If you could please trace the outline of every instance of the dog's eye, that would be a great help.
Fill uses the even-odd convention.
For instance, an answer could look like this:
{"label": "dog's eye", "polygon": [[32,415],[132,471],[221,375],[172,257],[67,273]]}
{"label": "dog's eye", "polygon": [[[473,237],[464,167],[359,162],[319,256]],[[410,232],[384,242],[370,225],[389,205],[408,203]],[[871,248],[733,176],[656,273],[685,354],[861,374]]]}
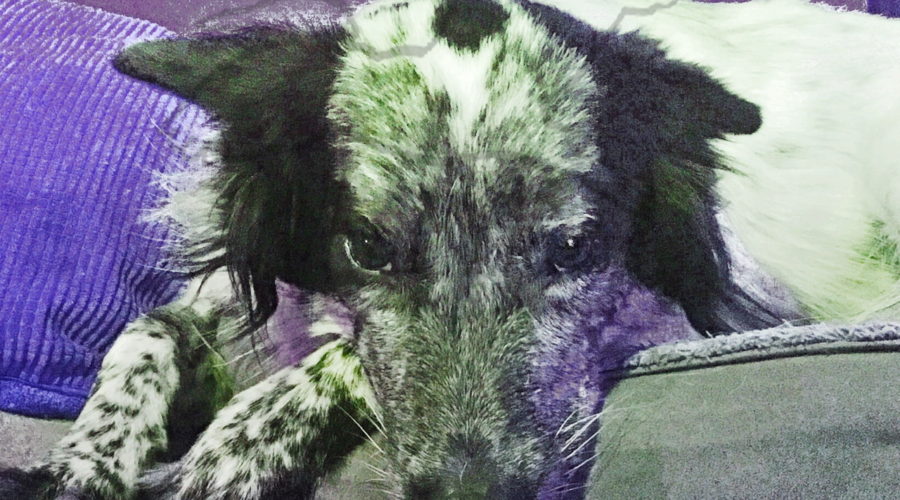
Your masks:
{"label": "dog's eye", "polygon": [[360,229],[356,229],[349,234],[345,242],[345,248],[348,258],[358,267],[369,271],[388,272],[393,269],[393,252],[391,247],[378,231],[371,227],[367,227]]}
{"label": "dog's eye", "polygon": [[550,263],[556,271],[563,272],[579,268],[589,260],[590,254],[590,240],[584,236],[576,235],[570,235],[559,233],[550,238],[548,253],[548,258]]}

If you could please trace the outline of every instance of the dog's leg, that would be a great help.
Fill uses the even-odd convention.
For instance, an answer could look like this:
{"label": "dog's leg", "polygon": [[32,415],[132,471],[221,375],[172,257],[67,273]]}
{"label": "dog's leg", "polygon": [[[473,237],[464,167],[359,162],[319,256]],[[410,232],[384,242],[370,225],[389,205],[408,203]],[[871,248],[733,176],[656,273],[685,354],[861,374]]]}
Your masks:
{"label": "dog's leg", "polygon": [[295,366],[284,369],[239,394],[216,415],[215,419],[183,459],[176,465],[164,466],[149,473],[141,481],[142,497],[155,499],[213,499],[310,498],[319,480],[374,430],[375,399],[358,359],[343,341],[336,340],[326,344]]}
{"label": "dog's leg", "polygon": [[194,328],[192,312],[164,306],[131,323],[114,344],[105,358],[91,396],[69,432],[51,453],[50,460],[43,468],[56,477],[58,489],[79,495],[106,498],[126,498],[133,486],[145,459],[153,450],[164,449],[167,441],[165,427],[168,408],[179,384],[178,358],[183,354],[186,335]]}
{"label": "dog's leg", "polygon": [[125,499],[132,496],[134,484],[142,466],[153,451],[166,449],[166,422],[169,406],[179,386],[180,358],[185,350],[186,337],[197,328],[196,315],[190,308],[167,306],[156,310],[132,322],[115,342],[106,357],[87,403],[68,433],[52,451],[46,462],[28,471],[12,470],[0,471],[0,497],[30,500],[41,498],[76,499]]}
{"label": "dog's leg", "polygon": [[66,436],[52,450],[48,460],[29,471],[0,471],[0,496],[25,499],[62,497],[67,499],[78,498],[122,499],[130,497],[141,469],[154,451],[165,449],[167,443],[166,420],[172,400],[179,388],[179,377],[191,354],[190,346],[208,327],[207,318],[215,305],[222,302],[222,289],[211,286],[201,293],[192,285],[180,300],[157,309],[133,321],[116,340],[105,357],[88,401]]}

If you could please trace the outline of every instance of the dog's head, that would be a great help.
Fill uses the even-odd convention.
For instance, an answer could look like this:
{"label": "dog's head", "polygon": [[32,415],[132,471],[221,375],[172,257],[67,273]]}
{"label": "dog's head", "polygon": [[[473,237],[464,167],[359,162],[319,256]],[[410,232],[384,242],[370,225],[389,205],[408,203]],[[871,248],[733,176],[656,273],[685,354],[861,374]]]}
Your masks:
{"label": "dog's head", "polygon": [[401,488],[412,498],[507,498],[565,491],[584,478],[598,408],[611,384],[607,372],[640,348],[706,331],[765,326],[773,319],[747,301],[728,283],[728,261],[714,217],[714,169],[721,166],[708,141],[732,133],[751,133],[761,124],[757,107],[733,95],[698,68],[667,59],[654,43],[632,34],[600,33],[552,8],[524,2],[473,0],[414,0],[363,9],[342,28],[306,32],[268,27],[226,36],[154,42],[133,47],[116,60],[119,69],[171,89],[210,108],[222,121],[221,172],[216,179],[222,229],[205,250],[222,250],[209,266],[229,265],[259,323],[271,314],[276,304],[275,279],[341,298],[357,314],[353,343],[383,409],[386,444]]}

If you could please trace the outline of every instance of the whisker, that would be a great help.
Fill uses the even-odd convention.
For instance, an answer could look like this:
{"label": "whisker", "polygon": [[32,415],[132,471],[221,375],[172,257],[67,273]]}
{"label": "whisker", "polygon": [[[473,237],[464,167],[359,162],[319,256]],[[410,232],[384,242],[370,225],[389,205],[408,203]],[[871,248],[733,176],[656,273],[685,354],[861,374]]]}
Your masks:
{"label": "whisker", "polygon": [[566,460],[573,457],[576,453],[589,443],[600,434],[601,430],[599,429],[589,437],[584,440],[577,448],[568,454],[565,458]]}
{"label": "whisker", "polygon": [[596,421],[600,419],[602,413],[597,413],[590,418],[582,427],[579,431],[574,434],[567,440],[562,448],[563,451],[567,449],[578,440],[578,438],[586,432]]}
{"label": "whisker", "polygon": [[571,418],[577,414],[578,410],[574,409],[569,415],[560,425],[554,436],[554,437],[558,437],[563,431],[566,426],[566,425]]}
{"label": "whisker", "polygon": [[338,408],[354,422],[357,426],[365,435],[367,439],[381,454],[385,454],[384,450],[376,443],[368,431],[360,424],[358,420],[354,417],[342,407],[338,405]]}
{"label": "whisker", "polygon": [[580,468],[589,463],[590,463],[600,455],[600,453],[599,452],[586,459],[580,464],[570,470],[570,471],[574,471]]}
{"label": "whisker", "polygon": [[596,419],[602,412],[598,413],[590,413],[569,424],[566,430],[571,429],[579,425],[584,423],[589,420]]}
{"label": "whisker", "polygon": [[572,492],[580,490],[587,488],[587,484],[575,486],[569,485],[567,484],[554,489],[553,492],[556,493],[563,494]]}
{"label": "whisker", "polygon": [[[367,468],[373,472],[374,472],[383,478],[385,478],[389,476],[391,476],[392,475],[385,470],[377,467],[367,462],[363,464],[367,467]],[[382,481],[385,479],[378,479]]]}
{"label": "whisker", "polygon": [[384,432],[385,428],[385,425],[383,421],[383,418],[380,412],[376,411],[372,411],[373,414],[375,418],[373,422],[376,426],[380,432]]}

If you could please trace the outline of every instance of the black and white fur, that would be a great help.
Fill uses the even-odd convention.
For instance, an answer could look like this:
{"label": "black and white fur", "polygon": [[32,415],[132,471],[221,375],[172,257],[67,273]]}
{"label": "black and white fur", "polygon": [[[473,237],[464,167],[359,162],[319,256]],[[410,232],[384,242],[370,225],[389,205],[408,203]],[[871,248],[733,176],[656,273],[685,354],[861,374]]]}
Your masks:
{"label": "black and white fur", "polygon": [[[412,0],[374,4],[358,12],[345,27],[306,32],[284,27],[259,28],[232,35],[151,43],[133,47],[116,61],[122,71],[173,90],[213,110],[222,124],[208,158],[216,170],[194,194],[177,193],[162,211],[184,232],[186,265],[200,277],[178,302],[147,314],[129,326],[107,356],[91,398],[70,432],[45,463],[28,473],[7,472],[0,481],[0,492],[62,498],[306,498],[349,452],[377,431],[384,436],[387,488],[406,498],[555,498],[580,494],[577,482],[589,462],[590,427],[602,398],[588,382],[575,381],[572,399],[547,390],[568,368],[556,358],[587,323],[621,334],[593,365],[609,367],[634,350],[667,340],[775,325],[789,316],[736,286],[717,216],[714,169],[726,166],[709,141],[754,132],[762,125],[759,110],[692,65],[668,59],[655,43],[637,35],[600,32],[553,8],[524,1]],[[308,333],[321,343],[312,354],[259,380],[226,403],[198,406],[215,417],[181,459],[141,475],[169,445],[176,402],[211,362],[230,338],[262,327],[277,309],[279,282],[307,290],[314,306]],[[541,482],[555,476],[563,482],[549,489]]]}

